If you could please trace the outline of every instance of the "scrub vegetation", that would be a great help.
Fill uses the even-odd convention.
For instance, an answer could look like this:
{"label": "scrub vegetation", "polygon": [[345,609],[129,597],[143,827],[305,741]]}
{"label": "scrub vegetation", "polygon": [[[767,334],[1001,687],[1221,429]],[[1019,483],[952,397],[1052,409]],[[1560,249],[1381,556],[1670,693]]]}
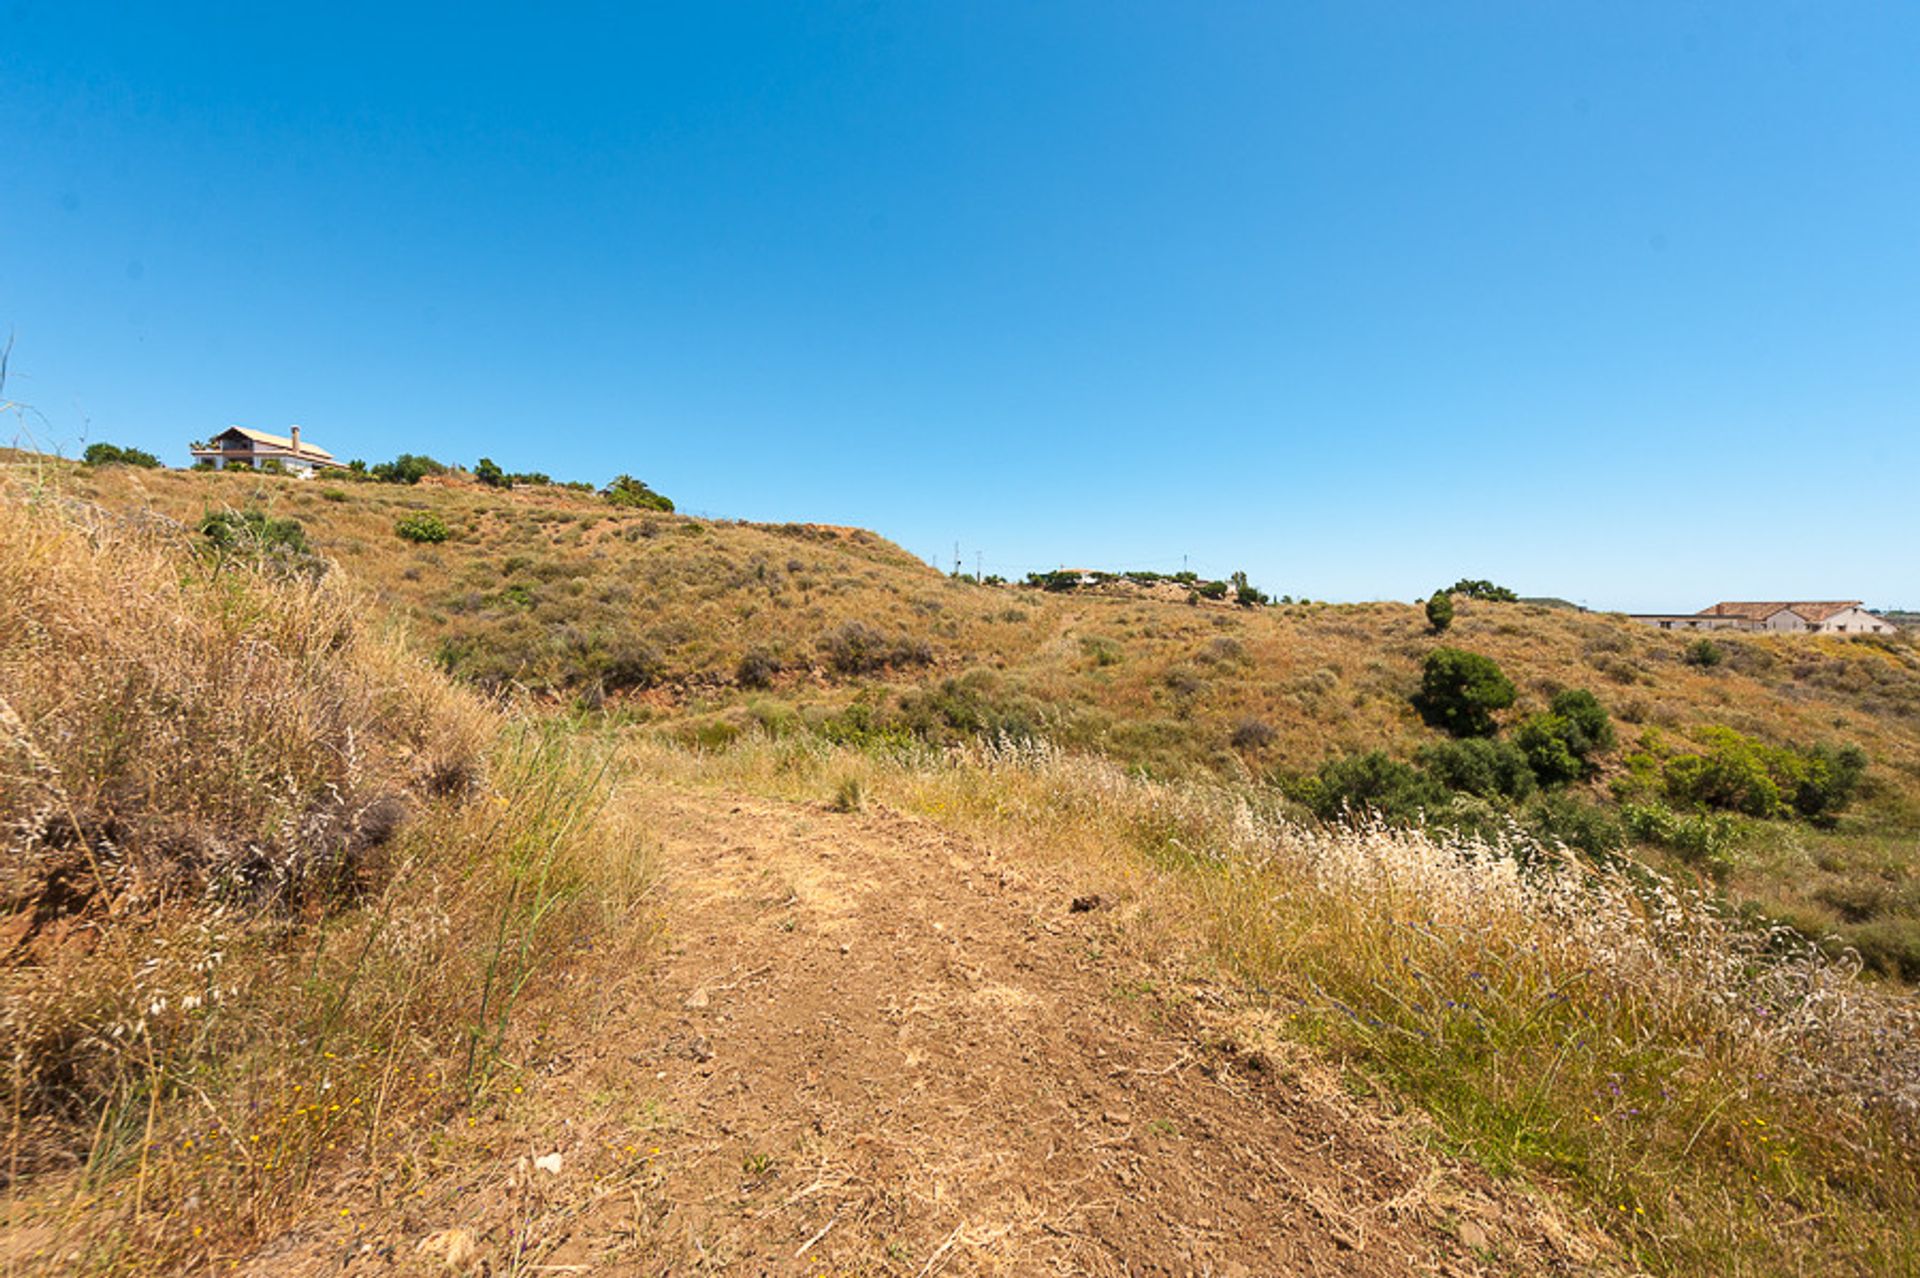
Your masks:
{"label": "scrub vegetation", "polygon": [[[1920,1030],[1908,981],[1920,980],[1920,652],[1909,639],[1716,635],[1711,662],[1687,639],[1463,580],[1428,604],[1273,604],[1241,577],[1212,599],[1191,581],[993,584],[942,574],[869,532],[821,525],[728,523],[539,484],[422,473],[415,482],[351,484],[15,461],[0,482],[0,809],[7,845],[10,1174],[95,1269],[131,1269],[209,1254],[199,1226],[239,1249],[308,1212],[336,1167],[373,1163],[431,1176],[432,1131],[509,1108],[529,1034],[568,1034],[564,992],[646,959],[651,856],[629,804],[647,790],[763,794],[854,822],[902,811],[1047,865],[1106,866],[1149,911],[1168,951],[1263,1012],[1242,1049],[1305,1052],[1375,1103],[1420,1114],[1436,1149],[1569,1204],[1613,1240],[1621,1266],[1658,1272],[1905,1271],[1920,1245]],[[395,528],[432,519],[445,540],[405,541]]]}

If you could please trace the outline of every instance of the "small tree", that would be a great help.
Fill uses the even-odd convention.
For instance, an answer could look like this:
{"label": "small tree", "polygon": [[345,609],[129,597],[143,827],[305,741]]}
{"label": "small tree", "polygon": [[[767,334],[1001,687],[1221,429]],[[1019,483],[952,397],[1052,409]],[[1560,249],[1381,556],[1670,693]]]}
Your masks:
{"label": "small tree", "polygon": [[1683,655],[1683,659],[1686,664],[1704,669],[1714,668],[1722,664],[1725,658],[1723,650],[1710,639],[1702,637],[1689,644]]}
{"label": "small tree", "polygon": [[83,463],[89,466],[120,464],[130,465],[142,468],[157,468],[162,464],[155,455],[136,448],[123,448],[104,441],[88,445],[83,454]]}
{"label": "small tree", "polygon": [[1427,723],[1457,737],[1490,736],[1497,730],[1492,712],[1512,706],[1516,693],[1515,687],[1491,658],[1449,647],[1439,647],[1427,655],[1423,665],[1421,690],[1413,702]]}
{"label": "small tree", "polygon": [[1427,601],[1425,607],[1426,616],[1434,634],[1444,633],[1453,622],[1455,613],[1451,594],[1443,590],[1434,593]]}
{"label": "small tree", "polygon": [[672,512],[675,504],[666,497],[653,491],[646,483],[623,473],[611,481],[601,493],[609,502],[617,506]]}
{"label": "small tree", "polygon": [[1517,602],[1518,596],[1514,591],[1484,579],[1460,579],[1451,589],[1451,593],[1462,595],[1468,598],[1490,602]]}
{"label": "small tree", "polygon": [[510,479],[500,466],[487,457],[481,457],[473,469],[475,480],[484,486],[499,488],[511,487]]}

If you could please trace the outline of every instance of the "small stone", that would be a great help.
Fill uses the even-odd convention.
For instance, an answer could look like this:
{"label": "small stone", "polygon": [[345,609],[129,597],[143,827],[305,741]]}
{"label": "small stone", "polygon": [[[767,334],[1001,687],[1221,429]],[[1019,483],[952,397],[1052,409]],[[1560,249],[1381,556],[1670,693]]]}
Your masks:
{"label": "small stone", "polygon": [[683,1005],[687,1009],[694,1010],[703,1009],[709,1006],[709,996],[704,988],[696,990],[685,999]]}
{"label": "small stone", "polygon": [[557,1151],[537,1157],[533,1160],[534,1169],[556,1176],[560,1174],[563,1164],[563,1155]]}
{"label": "small stone", "polygon": [[1466,1221],[1459,1226],[1458,1235],[1462,1244],[1473,1250],[1484,1251],[1490,1246],[1490,1240],[1484,1229],[1474,1222]]}
{"label": "small stone", "polygon": [[478,1248],[473,1234],[468,1229],[452,1228],[435,1233],[423,1239],[415,1249],[419,1252],[437,1255],[451,1271],[460,1272],[470,1268],[478,1257]]}
{"label": "small stone", "polygon": [[1073,898],[1070,904],[1070,913],[1085,913],[1098,909],[1102,903],[1102,899],[1097,893],[1085,896]]}

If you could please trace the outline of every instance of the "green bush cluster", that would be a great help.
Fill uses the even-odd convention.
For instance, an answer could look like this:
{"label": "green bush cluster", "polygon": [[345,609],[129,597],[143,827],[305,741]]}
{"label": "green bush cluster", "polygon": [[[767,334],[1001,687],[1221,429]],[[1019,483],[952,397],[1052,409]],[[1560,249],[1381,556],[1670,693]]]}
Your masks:
{"label": "green bush cluster", "polygon": [[1517,602],[1519,598],[1516,592],[1483,579],[1461,579],[1452,586],[1448,593],[1461,595],[1467,598],[1490,602]]}
{"label": "green bush cluster", "polygon": [[1729,853],[1738,836],[1738,829],[1733,818],[1723,813],[1695,813],[1677,812],[1662,803],[1628,803],[1620,805],[1621,822],[1632,837],[1641,842],[1669,849],[1686,861],[1707,868],[1719,879],[1732,869]]}
{"label": "green bush cluster", "polygon": [[347,463],[345,478],[365,481],[406,485],[416,484],[425,477],[447,474],[451,468],[428,456],[402,453],[392,461],[379,463],[370,466],[362,460],[355,459]]}
{"label": "green bush cluster", "polygon": [[1612,749],[1615,739],[1614,730],[1607,712],[1589,691],[1569,688],[1553,696],[1548,710],[1528,717],[1515,728],[1513,739],[1534,775],[1546,786],[1562,784],[1589,777],[1598,769],[1592,755]]}
{"label": "green bush cluster", "polygon": [[1425,614],[1432,631],[1436,634],[1444,633],[1451,625],[1455,616],[1455,610],[1451,594],[1445,591],[1436,591],[1425,603]]}
{"label": "green bush cluster", "polygon": [[210,512],[203,517],[198,528],[217,560],[241,558],[286,571],[318,574],[324,571],[325,563],[310,547],[303,527],[297,520],[271,517],[260,510]]}
{"label": "green bush cluster", "polygon": [[1667,750],[1656,735],[1649,734],[1643,750],[1627,757],[1628,774],[1616,789],[1629,796],[1654,787],[1668,801],[1683,807],[1727,811],[1763,819],[1800,818],[1817,825],[1831,825],[1858,791],[1870,761],[1858,746],[1812,746],[1770,745],[1722,725],[1701,730],[1702,750],[1678,753]]}
{"label": "green bush cluster", "polygon": [[1526,754],[1513,743],[1484,738],[1468,738],[1435,743],[1422,747],[1417,754],[1418,765],[1445,789],[1491,799],[1524,800],[1536,790],[1537,782]]}
{"label": "green bush cluster", "polygon": [[552,483],[550,476],[540,472],[507,472],[489,458],[481,457],[472,471],[475,480],[483,486],[506,489],[528,485],[547,485]]}
{"label": "green bush cluster", "polygon": [[396,522],[395,534],[404,540],[417,543],[435,544],[447,541],[452,532],[438,515],[430,511],[419,511],[405,516]]}
{"label": "green bush cluster", "polygon": [[600,493],[609,503],[621,507],[671,512],[676,508],[671,500],[651,489],[646,483],[627,474],[617,475]]}
{"label": "green bush cluster", "polygon": [[161,462],[154,454],[136,448],[122,447],[104,442],[97,442],[86,446],[82,459],[85,465],[94,467],[115,464],[121,464],[151,469],[160,467]]}
{"label": "green bush cluster", "polygon": [[1190,587],[1190,601],[1196,598],[1218,601],[1231,597],[1241,606],[1249,608],[1268,604],[1272,601],[1267,594],[1252,585],[1244,571],[1235,571],[1226,581],[1204,580],[1191,571],[1167,574],[1144,570],[1130,570],[1123,572],[1054,570],[1027,573],[1026,585],[1055,593],[1071,592],[1090,582],[1095,585],[1121,581],[1139,585],[1150,585],[1165,582]]}
{"label": "green bush cluster", "polygon": [[1045,720],[1042,704],[1029,697],[1008,692],[997,675],[990,671],[975,670],[957,679],[944,680],[939,687],[910,693],[902,699],[897,722],[916,737],[939,745],[970,737],[1024,741],[1041,737]]}

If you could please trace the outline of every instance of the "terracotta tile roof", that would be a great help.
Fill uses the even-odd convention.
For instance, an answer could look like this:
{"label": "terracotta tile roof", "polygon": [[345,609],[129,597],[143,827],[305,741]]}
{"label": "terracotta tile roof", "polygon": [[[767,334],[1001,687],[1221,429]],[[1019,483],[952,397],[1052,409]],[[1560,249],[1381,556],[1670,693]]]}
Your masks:
{"label": "terracotta tile roof", "polygon": [[1759,622],[1783,610],[1790,610],[1810,623],[1818,623],[1838,613],[1860,605],[1858,600],[1837,601],[1731,601],[1721,602],[1703,610],[1700,615],[1735,616]]}
{"label": "terracotta tile roof", "polygon": [[[255,443],[278,449],[289,454],[295,453],[292,441],[289,437],[276,435],[240,426],[232,426],[214,435],[215,439],[229,434],[238,433]],[[334,460],[331,453],[303,439],[296,455],[303,457],[312,457],[323,460]],[[212,453],[218,450],[203,450]]]}

